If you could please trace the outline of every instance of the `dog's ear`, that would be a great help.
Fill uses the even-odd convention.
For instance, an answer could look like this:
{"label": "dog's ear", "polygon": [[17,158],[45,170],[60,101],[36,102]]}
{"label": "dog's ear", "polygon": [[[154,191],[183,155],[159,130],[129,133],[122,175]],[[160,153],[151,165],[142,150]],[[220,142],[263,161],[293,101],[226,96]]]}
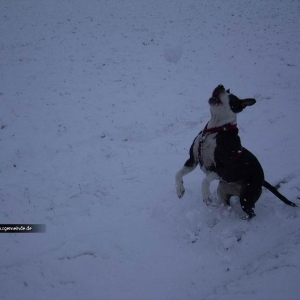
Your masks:
{"label": "dog's ear", "polygon": [[253,98],[245,98],[247,99],[242,99],[241,102],[240,102],[243,109],[248,106],[251,106],[255,104],[256,102],[257,101]]}
{"label": "dog's ear", "polygon": [[229,95],[230,93],[230,89],[227,89],[226,91]]}

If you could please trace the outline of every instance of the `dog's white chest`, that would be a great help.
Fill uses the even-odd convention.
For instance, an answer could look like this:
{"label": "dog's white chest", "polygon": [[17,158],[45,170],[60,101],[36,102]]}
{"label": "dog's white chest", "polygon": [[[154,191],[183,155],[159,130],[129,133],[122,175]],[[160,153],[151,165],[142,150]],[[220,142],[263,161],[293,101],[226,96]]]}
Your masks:
{"label": "dog's white chest", "polygon": [[201,156],[201,160],[205,169],[208,169],[214,166],[215,166],[215,157],[214,155],[216,147],[216,140],[215,138],[216,134],[209,134],[200,145],[200,149],[199,154]]}

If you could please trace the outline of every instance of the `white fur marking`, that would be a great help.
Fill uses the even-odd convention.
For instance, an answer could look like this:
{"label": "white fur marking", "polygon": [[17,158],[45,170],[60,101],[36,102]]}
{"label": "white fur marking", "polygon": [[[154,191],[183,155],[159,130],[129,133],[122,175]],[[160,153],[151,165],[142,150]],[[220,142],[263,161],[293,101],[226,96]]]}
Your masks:
{"label": "white fur marking", "polygon": [[202,134],[200,133],[196,138],[194,142],[193,149],[193,153],[194,157],[198,163],[198,151],[200,139],[202,138]]}
{"label": "white fur marking", "polygon": [[214,166],[216,165],[214,157],[214,154],[216,146],[216,140],[215,138],[216,134],[217,133],[208,135],[202,144],[202,150],[201,152],[204,168],[201,169],[206,173],[207,173],[205,170],[212,166]]}

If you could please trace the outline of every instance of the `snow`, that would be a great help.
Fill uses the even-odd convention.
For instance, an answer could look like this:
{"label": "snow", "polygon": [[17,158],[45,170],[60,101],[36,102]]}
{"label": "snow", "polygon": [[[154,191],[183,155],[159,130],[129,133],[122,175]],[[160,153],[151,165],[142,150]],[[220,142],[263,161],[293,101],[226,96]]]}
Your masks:
{"label": "snow", "polygon": [[220,206],[214,189],[214,206],[207,207],[201,200],[200,184],[204,176],[199,169],[185,177],[186,194],[182,200],[177,199],[173,178],[188,156],[188,150],[195,136],[204,127],[210,116],[207,101],[213,90],[220,82],[241,98],[255,97],[258,102],[238,116],[238,124],[243,145],[256,155],[264,167],[266,179],[273,184],[280,184],[280,190],[287,198],[298,203],[300,194],[299,138],[300,34],[300,2],[291,0],[241,1],[234,0],[188,1],[138,1],[106,0],[15,1],[3,0],[0,4],[0,143],[0,223],[46,223],[46,234],[0,234],[0,299],[123,299],[166,299],[299,300],[300,250],[299,209],[288,207],[265,190],[256,207],[257,218],[250,222],[241,220],[239,203],[233,199],[231,209]]}

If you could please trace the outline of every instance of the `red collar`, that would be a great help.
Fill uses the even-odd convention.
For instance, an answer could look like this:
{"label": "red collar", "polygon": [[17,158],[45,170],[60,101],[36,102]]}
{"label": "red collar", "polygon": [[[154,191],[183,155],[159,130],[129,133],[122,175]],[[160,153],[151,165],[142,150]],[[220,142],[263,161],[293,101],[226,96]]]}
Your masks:
{"label": "red collar", "polygon": [[208,124],[208,122],[204,129],[202,133],[204,135],[212,134],[213,133],[217,133],[225,131],[237,129],[237,124],[226,124],[221,126],[215,127],[209,129],[207,128]]}

